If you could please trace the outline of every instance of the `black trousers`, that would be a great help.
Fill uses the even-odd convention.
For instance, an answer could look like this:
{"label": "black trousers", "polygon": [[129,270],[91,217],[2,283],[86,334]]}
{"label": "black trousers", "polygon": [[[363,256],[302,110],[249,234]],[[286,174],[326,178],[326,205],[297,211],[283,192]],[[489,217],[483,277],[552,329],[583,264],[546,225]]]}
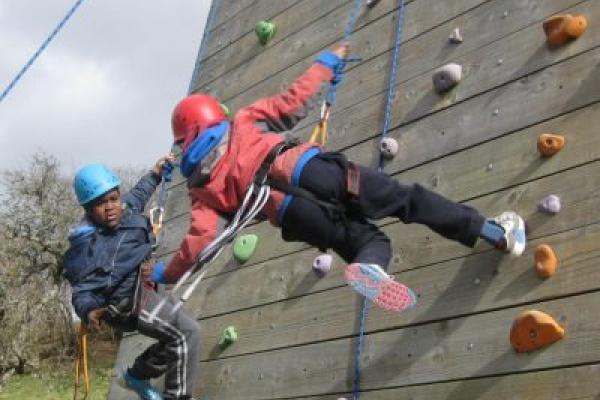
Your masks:
{"label": "black trousers", "polygon": [[345,218],[338,215],[310,200],[300,197],[294,197],[287,210],[282,221],[282,238],[287,241],[301,241],[324,250],[332,249],[348,262],[374,263],[386,268],[391,258],[391,247],[389,238],[370,221],[395,216],[405,223],[416,223],[423,224],[446,238],[460,242],[467,246],[474,247],[485,219],[475,209],[449,200],[417,184],[404,185],[384,174],[363,166],[357,166],[360,173],[359,196],[348,195],[347,180],[348,161],[342,153],[323,153],[310,160],[304,168],[300,177],[299,186],[311,192],[321,199],[341,202],[346,207]]}

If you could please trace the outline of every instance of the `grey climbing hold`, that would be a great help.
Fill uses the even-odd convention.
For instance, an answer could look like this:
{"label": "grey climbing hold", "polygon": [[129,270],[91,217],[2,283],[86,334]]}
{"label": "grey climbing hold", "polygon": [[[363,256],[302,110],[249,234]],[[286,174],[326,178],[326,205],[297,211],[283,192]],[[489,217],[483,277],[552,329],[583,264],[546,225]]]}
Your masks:
{"label": "grey climbing hold", "polygon": [[459,28],[458,27],[454,29],[448,39],[450,43],[455,44],[459,44],[463,42],[464,41],[461,33]]}
{"label": "grey climbing hold", "polygon": [[380,0],[367,0],[367,3],[366,3],[369,8],[372,8],[378,4]]}
{"label": "grey climbing hold", "polygon": [[547,196],[539,202],[538,207],[539,211],[547,214],[554,215],[560,212],[561,208],[562,208],[561,201],[560,197],[556,195],[552,194]]}
{"label": "grey climbing hold", "polygon": [[437,93],[442,93],[447,92],[458,84],[462,79],[462,66],[454,63],[450,63],[440,68],[435,71],[432,78],[434,87]]}
{"label": "grey climbing hold", "polygon": [[327,274],[331,269],[333,258],[330,254],[322,254],[314,259],[312,267],[315,272],[321,277]]}
{"label": "grey climbing hold", "polygon": [[491,113],[495,116],[498,116],[500,112],[500,109],[494,109],[493,113]]}
{"label": "grey climbing hold", "polygon": [[399,148],[398,142],[394,139],[390,137],[384,137],[380,142],[379,146],[379,150],[384,158],[389,160],[395,157],[398,152]]}

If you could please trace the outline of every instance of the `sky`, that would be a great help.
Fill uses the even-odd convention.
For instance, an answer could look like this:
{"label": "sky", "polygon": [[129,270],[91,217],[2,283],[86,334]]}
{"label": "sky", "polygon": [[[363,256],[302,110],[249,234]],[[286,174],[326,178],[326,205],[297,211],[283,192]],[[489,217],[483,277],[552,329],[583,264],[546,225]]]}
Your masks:
{"label": "sky", "polygon": [[[0,170],[19,168],[26,165],[30,155],[40,150],[57,157],[66,173],[72,173],[84,163],[102,162],[115,167],[149,168],[162,155],[169,151],[171,142],[170,117],[172,108],[187,92],[210,4],[210,0],[86,0],[0,105]],[[0,93],[4,89],[72,6],[76,0],[0,0]]]}

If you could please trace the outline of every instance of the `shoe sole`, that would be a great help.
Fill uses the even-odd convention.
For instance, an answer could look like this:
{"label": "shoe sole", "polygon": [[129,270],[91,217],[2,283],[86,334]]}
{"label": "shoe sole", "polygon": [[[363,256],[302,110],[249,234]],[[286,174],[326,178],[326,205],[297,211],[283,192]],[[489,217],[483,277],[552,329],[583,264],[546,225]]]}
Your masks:
{"label": "shoe sole", "polygon": [[357,292],[370,300],[384,310],[398,313],[413,307],[416,303],[416,297],[413,291],[406,286],[390,278],[379,266],[371,264],[349,264],[345,270],[345,277],[349,285]]}

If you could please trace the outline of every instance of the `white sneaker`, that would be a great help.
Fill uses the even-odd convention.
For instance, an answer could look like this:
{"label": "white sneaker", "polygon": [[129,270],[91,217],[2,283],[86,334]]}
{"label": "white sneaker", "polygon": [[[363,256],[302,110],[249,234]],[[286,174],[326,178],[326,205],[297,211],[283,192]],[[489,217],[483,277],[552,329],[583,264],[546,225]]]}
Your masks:
{"label": "white sneaker", "polygon": [[512,211],[507,211],[492,219],[497,224],[503,228],[505,232],[503,240],[496,247],[515,256],[519,256],[524,252],[526,245],[526,233],[524,219],[516,213]]}

